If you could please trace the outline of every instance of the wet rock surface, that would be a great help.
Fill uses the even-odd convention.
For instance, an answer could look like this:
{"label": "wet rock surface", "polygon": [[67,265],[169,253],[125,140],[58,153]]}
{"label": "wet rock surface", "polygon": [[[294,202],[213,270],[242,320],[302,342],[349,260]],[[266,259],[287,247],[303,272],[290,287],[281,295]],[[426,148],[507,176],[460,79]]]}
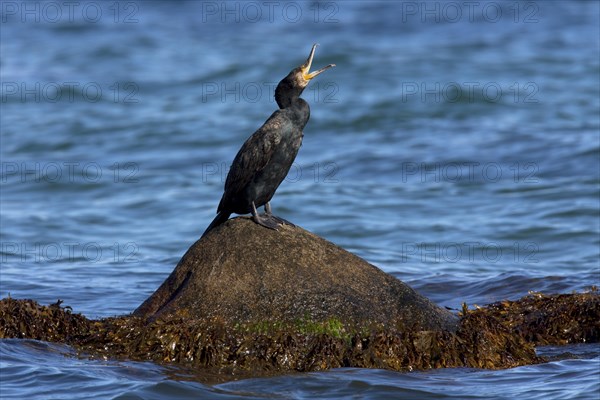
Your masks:
{"label": "wet rock surface", "polygon": [[401,331],[440,330],[455,330],[457,319],[452,313],[439,307],[402,282],[365,261],[330,242],[298,227],[282,226],[279,231],[266,229],[245,218],[235,218],[218,227],[192,246],[183,257],[173,272],[154,294],[135,311],[134,315],[147,318],[167,314],[177,314],[196,319],[220,318],[229,323],[262,323],[266,321],[289,322],[304,320],[320,322],[336,319],[358,327],[380,325]]}

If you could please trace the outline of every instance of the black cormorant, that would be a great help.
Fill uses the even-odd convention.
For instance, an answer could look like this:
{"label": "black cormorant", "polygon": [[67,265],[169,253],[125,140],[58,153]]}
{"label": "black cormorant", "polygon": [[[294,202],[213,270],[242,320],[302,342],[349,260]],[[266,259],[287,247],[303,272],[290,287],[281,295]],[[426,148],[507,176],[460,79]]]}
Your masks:
{"label": "black cormorant", "polygon": [[[335,65],[331,64],[316,71],[309,72],[317,45],[316,43],[312,48],[309,56],[305,63],[291,71],[278,85],[275,91],[275,99],[279,107],[257,131],[247,139],[235,157],[225,182],[224,193],[217,209],[217,215],[205,231],[203,237],[213,228],[226,221],[232,213],[241,214],[251,213],[254,221],[263,226],[274,229],[286,221],[273,215],[269,203],[275,192],[288,173],[301,145],[304,128],[310,117],[310,109],[308,103],[299,97],[311,79]],[[256,208],[264,205],[265,214],[259,215]]]}

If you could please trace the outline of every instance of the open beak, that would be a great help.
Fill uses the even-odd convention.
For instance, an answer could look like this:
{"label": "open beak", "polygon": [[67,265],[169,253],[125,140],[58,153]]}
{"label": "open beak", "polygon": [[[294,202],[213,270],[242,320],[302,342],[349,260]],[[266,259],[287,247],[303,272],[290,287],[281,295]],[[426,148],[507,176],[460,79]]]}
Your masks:
{"label": "open beak", "polygon": [[311,67],[316,48],[317,48],[318,44],[314,44],[312,48],[309,56],[306,62],[302,65],[301,69],[303,78],[307,81],[309,81],[328,69],[335,66],[335,64],[330,64],[318,70],[313,72],[309,72]]}

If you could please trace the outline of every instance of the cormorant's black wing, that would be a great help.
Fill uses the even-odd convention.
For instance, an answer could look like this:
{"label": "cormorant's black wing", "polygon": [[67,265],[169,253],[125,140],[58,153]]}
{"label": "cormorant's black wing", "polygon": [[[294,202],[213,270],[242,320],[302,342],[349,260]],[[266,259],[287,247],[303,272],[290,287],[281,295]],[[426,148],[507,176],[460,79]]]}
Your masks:
{"label": "cormorant's black wing", "polygon": [[269,118],[251,137],[249,137],[238,152],[232,164],[225,183],[225,191],[218,208],[218,212],[223,208],[225,199],[234,197],[237,193],[241,192],[248,183],[251,182],[256,173],[262,170],[270,161],[275,149],[282,139],[282,132],[289,127],[290,122],[285,112],[281,110],[276,110]]}

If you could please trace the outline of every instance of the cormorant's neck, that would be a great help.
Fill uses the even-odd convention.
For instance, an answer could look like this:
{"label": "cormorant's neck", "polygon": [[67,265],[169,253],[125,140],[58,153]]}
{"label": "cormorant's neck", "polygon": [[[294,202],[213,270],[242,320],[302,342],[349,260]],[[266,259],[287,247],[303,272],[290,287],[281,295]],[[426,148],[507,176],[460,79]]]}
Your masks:
{"label": "cormorant's neck", "polygon": [[275,91],[275,99],[280,109],[284,109],[289,107],[299,99],[304,89],[296,85],[287,78],[279,83]]}
{"label": "cormorant's neck", "polygon": [[288,114],[292,119],[295,125],[301,129],[303,129],[310,117],[310,108],[308,103],[304,99],[300,98],[295,98],[292,102],[290,106],[285,108],[287,110],[292,111]]}

